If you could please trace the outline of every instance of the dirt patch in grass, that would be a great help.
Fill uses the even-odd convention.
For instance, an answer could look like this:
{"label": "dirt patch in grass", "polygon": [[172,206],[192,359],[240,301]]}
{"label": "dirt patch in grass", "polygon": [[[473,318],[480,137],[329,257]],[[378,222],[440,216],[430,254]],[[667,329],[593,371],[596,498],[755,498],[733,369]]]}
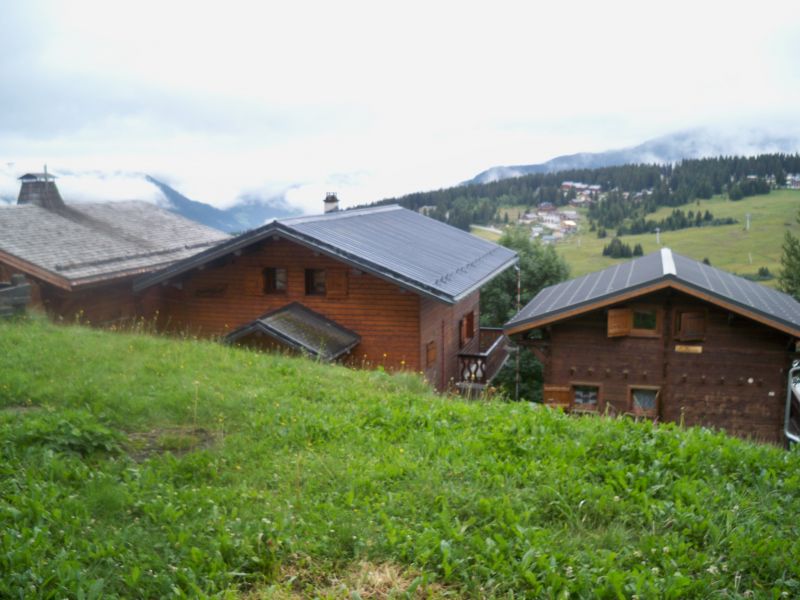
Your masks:
{"label": "dirt patch in grass", "polygon": [[246,600],[294,600],[311,597],[340,600],[349,600],[353,598],[379,600],[401,598],[423,598],[432,599],[456,597],[455,592],[448,592],[441,584],[425,583],[422,576],[415,571],[393,563],[377,563],[362,561],[352,566],[341,574],[321,576],[315,576],[292,567],[282,569],[280,583],[264,588],[252,590],[243,596]]}
{"label": "dirt patch in grass", "polygon": [[221,433],[202,428],[184,427],[175,427],[171,428],[161,428],[143,432],[128,433],[126,447],[131,456],[138,461],[144,460],[152,455],[169,452],[176,456],[181,456],[193,451],[214,446],[221,439]]}
{"label": "dirt patch in grass", "polygon": [[15,414],[23,414],[37,411],[41,410],[41,407],[32,405],[10,405],[12,406],[0,407],[0,413]]}

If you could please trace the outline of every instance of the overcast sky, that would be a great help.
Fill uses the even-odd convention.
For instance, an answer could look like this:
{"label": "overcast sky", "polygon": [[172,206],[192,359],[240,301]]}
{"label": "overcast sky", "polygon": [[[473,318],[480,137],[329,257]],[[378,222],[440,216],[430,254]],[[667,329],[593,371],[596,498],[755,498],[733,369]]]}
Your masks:
{"label": "overcast sky", "polygon": [[[764,0],[757,3],[693,2],[416,2],[233,2],[117,2],[4,2],[0,31],[0,158],[5,173],[39,170],[45,162],[51,170],[146,172],[163,178],[194,199],[226,207],[244,193],[277,194],[289,188],[288,199],[308,210],[318,207],[326,190],[337,191],[346,205],[455,184],[493,165],[541,162],[560,154],[622,147],[677,130],[700,126],[796,126],[800,118],[800,15],[795,3]],[[114,193],[131,196],[149,193],[132,178],[121,177]]]}

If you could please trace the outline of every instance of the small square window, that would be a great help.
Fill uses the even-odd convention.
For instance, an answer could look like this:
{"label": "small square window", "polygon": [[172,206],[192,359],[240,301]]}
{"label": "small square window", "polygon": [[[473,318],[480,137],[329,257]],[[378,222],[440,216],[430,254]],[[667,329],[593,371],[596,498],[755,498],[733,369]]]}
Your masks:
{"label": "small square window", "polygon": [[631,388],[631,412],[636,415],[653,416],[657,416],[659,388]]}
{"label": "small square window", "polygon": [[599,402],[599,386],[587,385],[572,385],[572,410],[582,411],[591,410],[597,410]]}
{"label": "small square window", "polygon": [[263,269],[263,275],[264,283],[263,290],[265,294],[277,294],[286,293],[287,287],[287,269],[283,268],[270,267]]}
{"label": "small square window", "polygon": [[632,325],[633,329],[656,331],[658,323],[657,313],[656,309],[634,309],[633,314],[633,321]]}
{"label": "small square window", "polygon": [[324,269],[305,269],[305,291],[306,295],[326,295],[326,275]]}
{"label": "small square window", "polygon": [[701,341],[705,339],[706,327],[706,313],[703,311],[683,311],[677,313],[676,320],[676,337],[683,341]]}

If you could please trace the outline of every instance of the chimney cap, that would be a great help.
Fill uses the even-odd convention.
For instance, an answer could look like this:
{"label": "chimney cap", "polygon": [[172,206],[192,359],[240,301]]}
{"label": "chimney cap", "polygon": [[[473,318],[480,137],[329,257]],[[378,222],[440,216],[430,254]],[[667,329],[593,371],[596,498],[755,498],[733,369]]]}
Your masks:
{"label": "chimney cap", "polygon": [[338,198],[335,192],[327,192],[326,195],[324,202],[329,203],[338,202]]}
{"label": "chimney cap", "polygon": [[43,172],[41,173],[26,173],[19,177],[18,180],[23,182],[42,181],[47,181],[52,180],[56,178],[56,176],[48,172]]}

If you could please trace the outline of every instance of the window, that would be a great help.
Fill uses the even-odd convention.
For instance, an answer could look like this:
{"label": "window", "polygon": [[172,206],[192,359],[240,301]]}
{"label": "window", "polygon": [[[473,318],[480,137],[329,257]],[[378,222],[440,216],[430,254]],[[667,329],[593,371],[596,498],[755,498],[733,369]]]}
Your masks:
{"label": "window", "polygon": [[434,365],[436,361],[437,355],[436,341],[431,341],[426,344],[426,367],[430,367]]}
{"label": "window", "polygon": [[597,411],[599,404],[599,399],[600,393],[599,386],[593,385],[578,384],[572,386],[572,403],[571,410],[576,411]]}
{"label": "window", "polygon": [[658,413],[658,400],[660,389],[656,387],[632,387],[630,390],[630,411],[635,415],[641,416],[656,417]]}
{"label": "window", "polygon": [[287,269],[285,268],[268,267],[263,270],[263,292],[266,294],[285,294],[287,289]]}
{"label": "window", "polygon": [[662,308],[653,306],[640,305],[629,308],[621,308],[609,309],[607,316],[607,337],[621,337],[625,336],[640,337],[659,337],[661,333]]}
{"label": "window", "polygon": [[326,276],[324,269],[305,269],[305,291],[306,295],[326,295]]}
{"label": "window", "polygon": [[675,320],[676,326],[676,338],[682,341],[701,341],[705,339],[706,325],[706,311],[677,311]]}
{"label": "window", "polygon": [[474,336],[474,311],[464,315],[459,324],[459,331],[460,329],[459,339],[460,347],[465,346]]}

